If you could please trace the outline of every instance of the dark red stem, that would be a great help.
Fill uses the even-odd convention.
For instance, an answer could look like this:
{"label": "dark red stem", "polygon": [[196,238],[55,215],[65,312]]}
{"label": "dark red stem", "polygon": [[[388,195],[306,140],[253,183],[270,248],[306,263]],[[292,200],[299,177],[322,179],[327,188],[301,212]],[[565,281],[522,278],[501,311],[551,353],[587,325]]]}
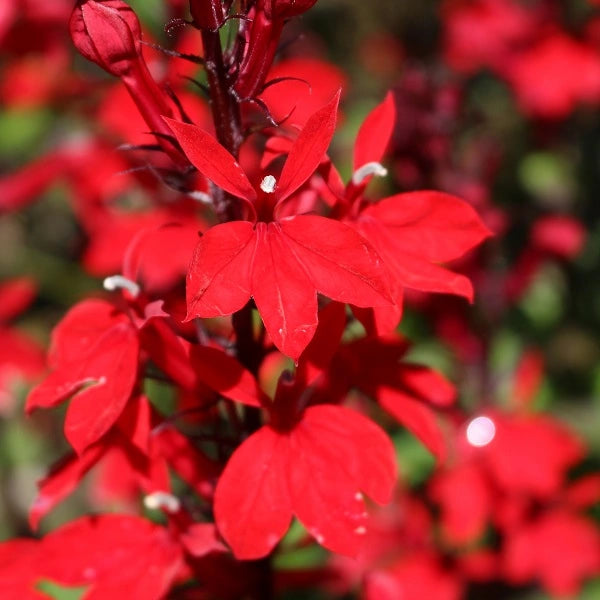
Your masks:
{"label": "dark red stem", "polygon": [[[229,75],[223,57],[219,33],[202,29],[201,33],[203,42],[205,66],[209,87],[212,114],[218,141],[236,158],[239,154],[239,149],[243,140],[240,109],[237,98],[232,92]],[[215,189],[213,195],[217,213],[221,221],[236,220],[242,218],[242,207],[240,201],[230,197],[221,190]]]}

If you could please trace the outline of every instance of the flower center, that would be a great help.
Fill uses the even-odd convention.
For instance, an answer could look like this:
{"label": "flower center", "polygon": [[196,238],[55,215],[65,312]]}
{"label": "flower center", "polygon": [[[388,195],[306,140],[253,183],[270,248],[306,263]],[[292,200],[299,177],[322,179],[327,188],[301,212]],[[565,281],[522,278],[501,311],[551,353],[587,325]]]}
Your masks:
{"label": "flower center", "polygon": [[128,291],[133,297],[137,297],[141,291],[139,285],[135,282],[121,275],[115,275],[104,278],[103,287],[108,291],[114,291],[118,289],[123,289]]}
{"label": "flower center", "polygon": [[271,175],[266,175],[262,180],[260,184],[260,189],[264,192],[268,194],[273,193],[277,185],[277,181],[275,177]]}
{"label": "flower center", "polygon": [[163,508],[170,513],[175,513],[179,511],[181,507],[181,504],[178,498],[167,492],[161,491],[157,491],[145,496],[143,502],[147,509],[155,510]]}
{"label": "flower center", "polygon": [[365,164],[356,170],[352,176],[352,182],[354,185],[358,185],[362,183],[367,177],[374,176],[385,177],[388,173],[387,169],[384,166],[377,162],[370,162]]}

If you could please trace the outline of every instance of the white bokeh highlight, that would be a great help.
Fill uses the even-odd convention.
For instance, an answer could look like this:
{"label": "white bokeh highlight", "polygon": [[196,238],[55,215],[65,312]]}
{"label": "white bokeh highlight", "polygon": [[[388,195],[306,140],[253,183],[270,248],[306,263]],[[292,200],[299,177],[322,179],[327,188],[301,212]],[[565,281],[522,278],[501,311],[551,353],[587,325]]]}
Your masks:
{"label": "white bokeh highlight", "polygon": [[484,416],[479,416],[470,421],[466,429],[466,437],[469,444],[476,447],[483,447],[489,444],[494,438],[496,434],[496,427],[494,421],[488,417]]}

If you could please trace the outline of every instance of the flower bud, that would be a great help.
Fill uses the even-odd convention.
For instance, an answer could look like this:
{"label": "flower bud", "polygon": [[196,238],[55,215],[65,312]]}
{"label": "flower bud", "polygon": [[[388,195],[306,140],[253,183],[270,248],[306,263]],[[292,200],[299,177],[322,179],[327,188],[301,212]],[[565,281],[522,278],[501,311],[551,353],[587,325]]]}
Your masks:
{"label": "flower bud", "polygon": [[212,31],[217,31],[223,24],[225,20],[225,13],[222,0],[190,0],[190,12],[195,26],[201,29]]}
{"label": "flower bud", "polygon": [[79,0],[72,14],[70,22],[70,30],[73,41],[79,52],[89,60],[97,64],[109,73],[118,77],[124,77],[131,71],[132,65],[138,61],[140,53],[140,44],[141,30],[139,22],[133,10],[123,0]]}
{"label": "flower bud", "polygon": [[313,6],[317,0],[266,0],[265,5],[265,12],[274,19],[286,19],[298,16],[305,12]]}

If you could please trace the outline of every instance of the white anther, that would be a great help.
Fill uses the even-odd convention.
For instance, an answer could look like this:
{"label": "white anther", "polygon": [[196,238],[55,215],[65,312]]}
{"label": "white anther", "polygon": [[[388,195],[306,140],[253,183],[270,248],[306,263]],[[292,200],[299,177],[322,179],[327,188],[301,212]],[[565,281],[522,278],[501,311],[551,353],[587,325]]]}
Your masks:
{"label": "white anther", "polygon": [[114,291],[118,289],[125,289],[134,297],[138,296],[141,290],[139,285],[133,281],[121,275],[114,275],[105,278],[103,282],[103,287],[108,291]]}
{"label": "white anther", "polygon": [[473,446],[478,447],[482,447],[487,445],[494,439],[496,432],[496,428],[494,422],[489,417],[483,416],[479,416],[470,421],[467,427],[466,432],[467,441]]}
{"label": "white anther", "polygon": [[188,192],[188,196],[197,201],[203,204],[212,204],[212,199],[210,195],[204,192],[196,190]]}
{"label": "white anther", "polygon": [[381,177],[387,176],[388,170],[384,166],[377,162],[370,162],[365,164],[356,170],[352,176],[352,182],[354,185],[358,185],[362,183],[366,178],[374,175]]}
{"label": "white anther", "polygon": [[362,526],[360,526],[356,528],[355,527],[354,532],[358,535],[364,535],[368,532],[367,531],[366,527]]}
{"label": "white anther", "polygon": [[260,187],[262,191],[269,194],[274,192],[277,184],[277,181],[275,177],[271,175],[267,175],[261,180]]}
{"label": "white anther", "polygon": [[157,491],[145,496],[143,501],[146,508],[153,510],[164,508],[167,512],[174,513],[178,512],[180,510],[181,504],[179,499],[173,495],[169,493],[161,491]]}

